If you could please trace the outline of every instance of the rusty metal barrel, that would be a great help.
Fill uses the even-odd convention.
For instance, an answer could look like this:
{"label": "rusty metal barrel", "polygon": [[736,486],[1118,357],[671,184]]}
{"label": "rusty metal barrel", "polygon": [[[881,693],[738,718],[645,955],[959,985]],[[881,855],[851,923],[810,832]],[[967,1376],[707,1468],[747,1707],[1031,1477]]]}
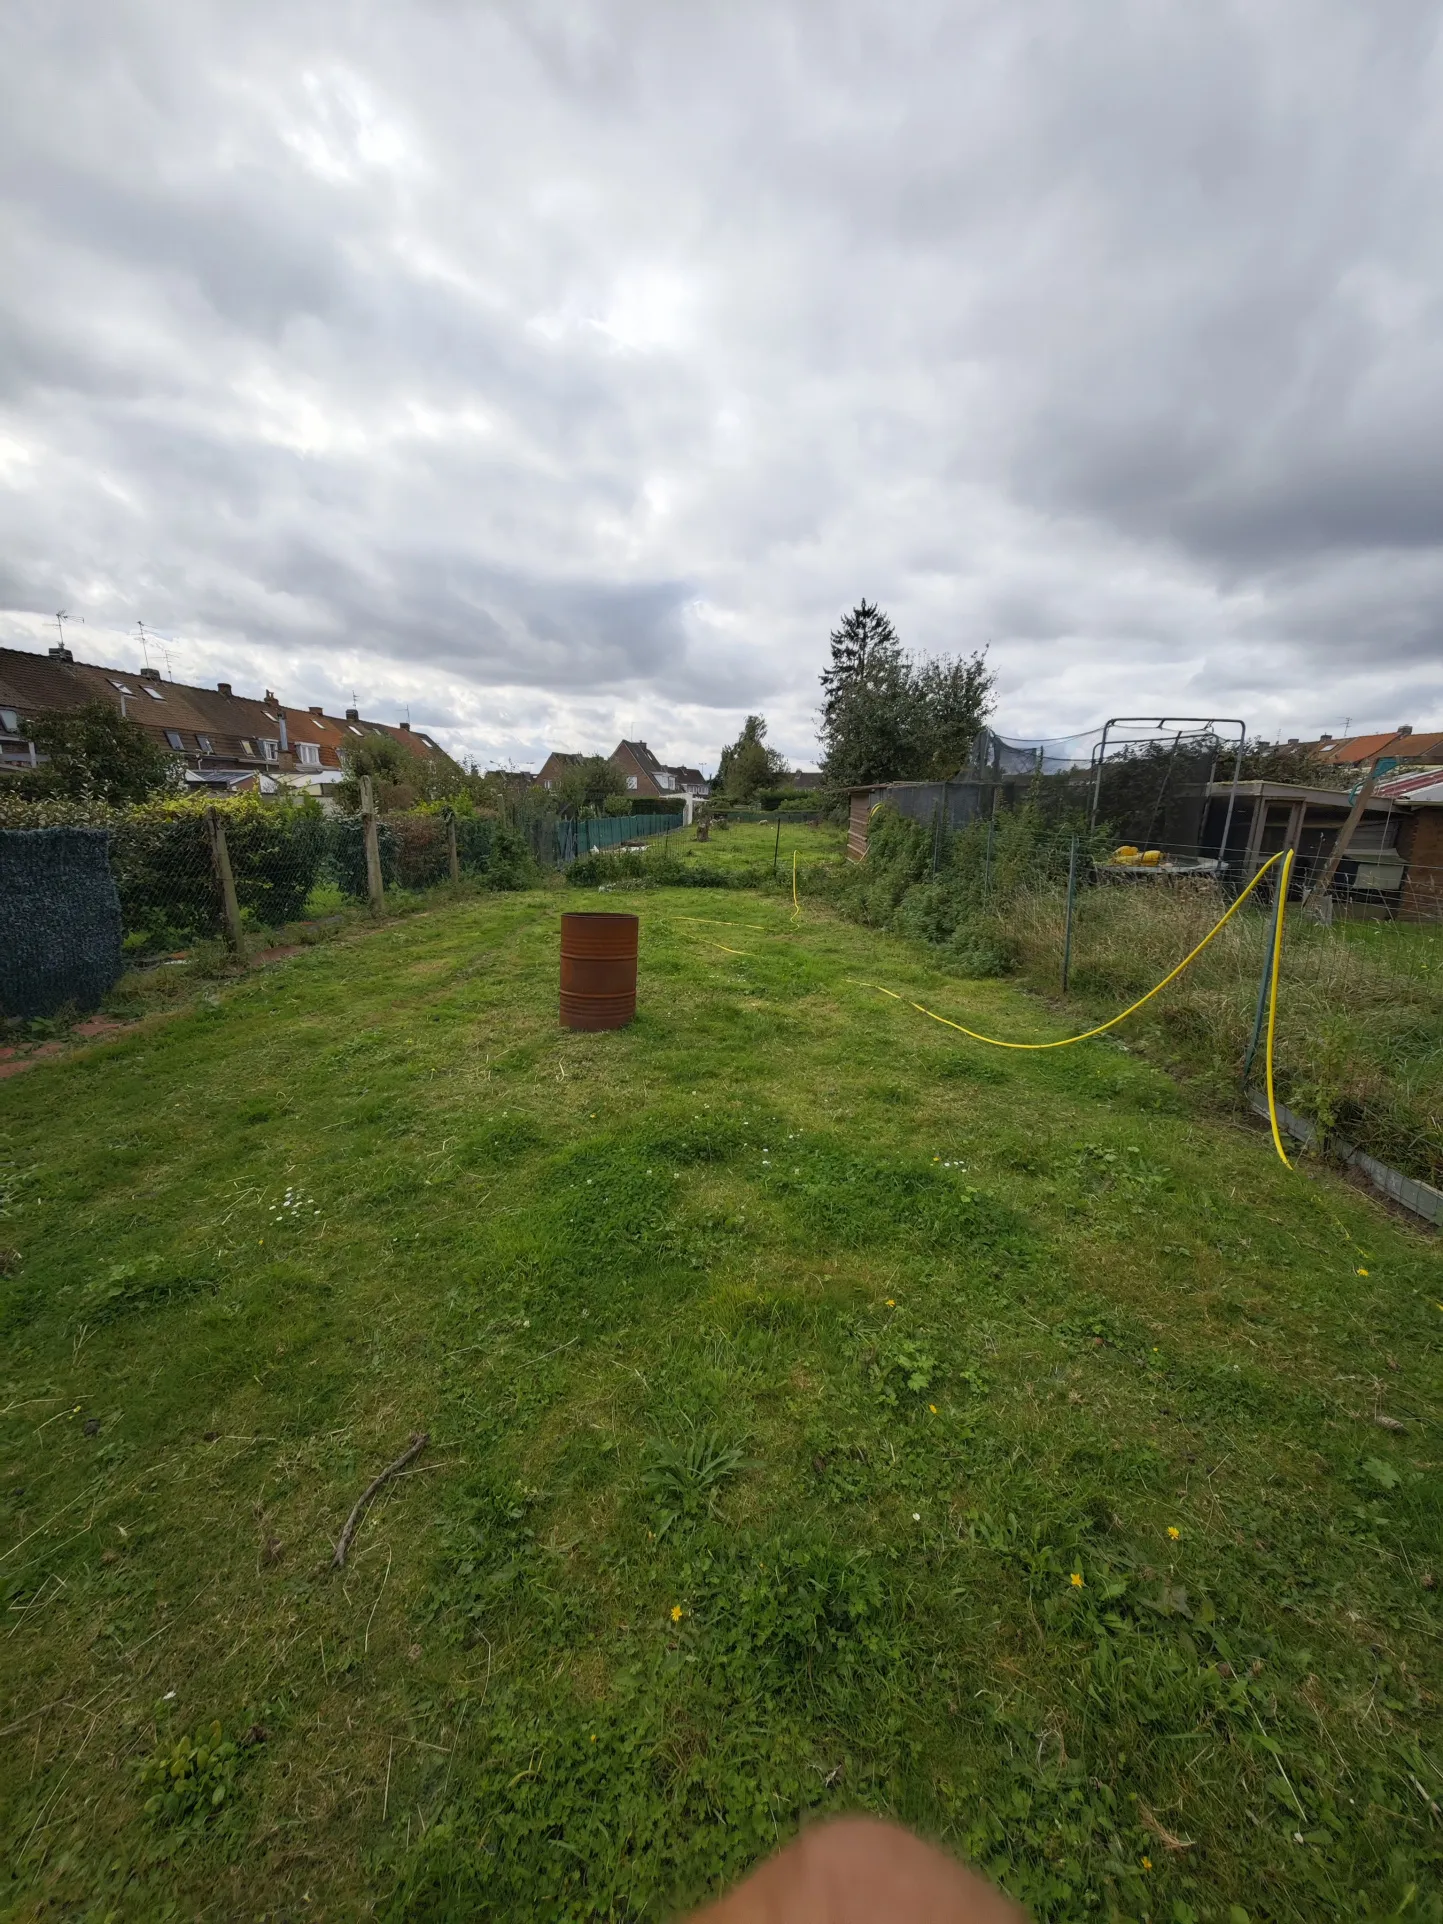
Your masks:
{"label": "rusty metal barrel", "polygon": [[639,920],[635,914],[570,912],[561,917],[560,1016],[562,1027],[590,1031],[620,1028],[635,1017]]}

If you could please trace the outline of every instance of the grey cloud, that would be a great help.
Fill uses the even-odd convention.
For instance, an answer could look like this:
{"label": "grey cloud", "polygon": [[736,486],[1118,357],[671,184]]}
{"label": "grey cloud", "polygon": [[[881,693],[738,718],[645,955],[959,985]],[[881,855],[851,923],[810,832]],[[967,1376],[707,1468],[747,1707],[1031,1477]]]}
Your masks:
{"label": "grey cloud", "polygon": [[308,0],[228,6],[68,0],[11,9],[0,27],[0,215],[13,266],[0,293],[0,593],[11,607],[167,623],[205,656],[362,682],[498,754],[553,726],[602,741],[618,721],[707,761],[747,708],[765,704],[782,747],[807,760],[826,633],[861,592],[882,600],[915,648],[992,647],[1006,715],[1048,733],[1083,726],[1109,705],[1172,707],[1189,688],[1294,732],[1346,685],[1365,631],[1378,710],[1443,698],[1436,662],[1443,617],[1443,256],[1433,204],[1441,134],[1436,9],[1402,0],[1371,9],[1288,0],[1171,13],[1126,0],[886,7],[841,0],[696,11],[643,0],[505,8],[421,3],[400,16]]}

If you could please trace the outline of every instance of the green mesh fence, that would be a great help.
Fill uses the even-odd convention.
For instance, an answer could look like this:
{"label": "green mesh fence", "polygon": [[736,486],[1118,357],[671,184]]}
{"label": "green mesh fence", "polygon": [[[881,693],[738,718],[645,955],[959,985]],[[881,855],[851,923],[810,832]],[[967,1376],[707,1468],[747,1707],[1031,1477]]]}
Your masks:
{"label": "green mesh fence", "polygon": [[0,831],[0,1015],[24,1018],[49,1017],[68,1005],[83,1012],[96,1008],[122,972],[120,903],[108,860],[108,834],[102,829],[59,827]]}

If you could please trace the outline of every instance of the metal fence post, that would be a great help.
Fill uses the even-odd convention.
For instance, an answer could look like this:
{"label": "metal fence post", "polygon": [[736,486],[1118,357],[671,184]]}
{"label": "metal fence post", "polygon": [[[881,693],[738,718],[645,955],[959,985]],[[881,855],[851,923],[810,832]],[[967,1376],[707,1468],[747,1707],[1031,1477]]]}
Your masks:
{"label": "metal fence post", "polygon": [[773,877],[777,875],[781,820],[781,813],[779,808],[774,849]]}
{"label": "metal fence post", "polygon": [[447,854],[451,884],[459,884],[460,878],[459,852],[457,842],[456,819],[454,813],[448,812],[446,818]]}
{"label": "metal fence post", "polygon": [[1070,848],[1064,938],[1061,977],[1061,990],[1064,995],[1068,992],[1070,976],[1077,867],[1078,839],[1074,833]]}
{"label": "metal fence post", "polygon": [[1259,983],[1254,1025],[1244,1062],[1241,1077],[1242,1086],[1246,1085],[1262,1036],[1268,1007],[1272,957],[1275,944],[1278,919],[1284,910],[1285,894],[1281,879],[1282,869],[1281,864],[1275,874],[1273,912],[1268,931]]}
{"label": "metal fence post", "polygon": [[370,776],[362,776],[360,780],[363,829],[364,837],[368,902],[373,913],[381,917],[385,912],[384,886],[380,855],[373,780]]}
{"label": "metal fence post", "polygon": [[245,952],[244,933],[223,824],[216,808],[212,805],[204,811],[212,859],[221,891],[224,922],[228,941],[237,955],[243,957]]}

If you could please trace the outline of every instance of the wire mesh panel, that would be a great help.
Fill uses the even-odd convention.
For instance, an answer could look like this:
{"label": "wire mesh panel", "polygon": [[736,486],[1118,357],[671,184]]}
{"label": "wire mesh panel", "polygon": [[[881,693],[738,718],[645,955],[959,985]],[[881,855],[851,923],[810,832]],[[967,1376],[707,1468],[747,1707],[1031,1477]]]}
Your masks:
{"label": "wire mesh panel", "polygon": [[110,863],[119,897],[127,946],[137,953],[183,947],[194,940],[220,936],[223,926],[223,903],[203,814],[192,807],[184,810],[133,810],[115,822],[110,833]]}
{"label": "wire mesh panel", "polygon": [[0,1015],[25,1018],[47,1017],[68,1005],[84,1012],[96,1007],[122,971],[120,903],[107,858],[108,835],[104,829],[58,827],[0,831]]}

